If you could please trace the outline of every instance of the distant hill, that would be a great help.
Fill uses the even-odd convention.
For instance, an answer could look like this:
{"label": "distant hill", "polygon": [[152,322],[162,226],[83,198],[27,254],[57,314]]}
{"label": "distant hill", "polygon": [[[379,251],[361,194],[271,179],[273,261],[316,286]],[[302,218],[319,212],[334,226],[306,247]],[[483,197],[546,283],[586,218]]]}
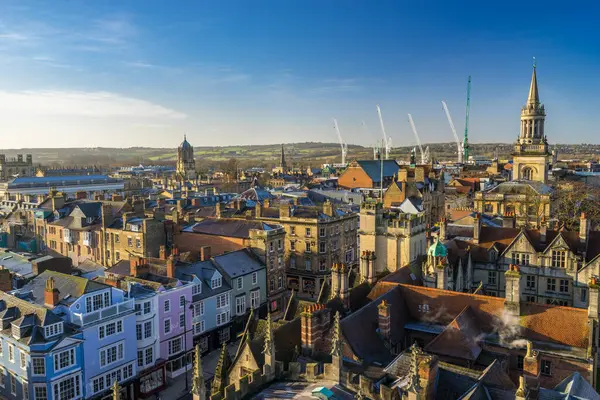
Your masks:
{"label": "distant hill", "polygon": [[[52,148],[14,149],[0,150],[0,154],[4,154],[8,157],[14,157],[18,154],[32,154],[35,164],[52,165],[91,165],[110,166],[141,164],[172,164],[176,161],[176,148],[155,148],[143,147],[121,148],[99,148]],[[281,153],[281,144],[265,145],[227,146],[222,147],[194,146],[197,163],[203,166],[211,166],[233,158],[237,159],[241,166],[257,165],[268,166],[277,164]],[[303,142],[283,144],[288,162],[298,165],[311,166],[341,161],[340,148],[338,143]],[[471,154],[491,157],[496,155],[500,158],[507,158],[512,150],[512,144],[498,143],[471,143]],[[558,145],[560,156],[570,155],[583,158],[596,157],[600,154],[600,145]],[[433,157],[439,161],[454,160],[456,156],[456,143],[432,143],[424,145],[424,149],[428,146]],[[357,159],[373,159],[373,148],[356,145],[348,145],[348,160]],[[390,156],[399,160],[408,160],[411,147],[393,147]]]}

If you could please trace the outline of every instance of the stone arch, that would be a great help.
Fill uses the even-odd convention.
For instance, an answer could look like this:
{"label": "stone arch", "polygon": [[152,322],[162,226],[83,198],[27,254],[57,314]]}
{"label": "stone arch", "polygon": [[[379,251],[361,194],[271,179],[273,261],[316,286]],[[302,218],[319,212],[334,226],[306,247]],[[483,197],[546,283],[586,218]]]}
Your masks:
{"label": "stone arch", "polygon": [[536,168],[532,166],[524,166],[521,171],[521,179],[526,180],[534,180],[534,177],[537,172]]}

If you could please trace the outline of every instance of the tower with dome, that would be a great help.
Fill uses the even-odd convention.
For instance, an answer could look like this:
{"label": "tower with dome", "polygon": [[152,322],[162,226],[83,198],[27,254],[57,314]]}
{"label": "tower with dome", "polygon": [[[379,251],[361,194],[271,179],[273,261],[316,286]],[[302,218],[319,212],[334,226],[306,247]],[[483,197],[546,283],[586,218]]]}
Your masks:
{"label": "tower with dome", "polygon": [[187,140],[186,135],[184,135],[184,140],[178,148],[176,170],[178,179],[185,181],[191,181],[195,180],[197,175],[196,170],[196,166],[194,156],[194,151],[192,146]]}

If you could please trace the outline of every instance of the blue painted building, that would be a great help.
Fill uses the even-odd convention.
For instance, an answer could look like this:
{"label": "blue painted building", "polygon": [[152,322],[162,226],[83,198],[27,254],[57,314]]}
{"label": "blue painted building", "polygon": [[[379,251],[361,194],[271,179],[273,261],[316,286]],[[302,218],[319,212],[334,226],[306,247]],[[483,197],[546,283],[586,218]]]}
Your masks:
{"label": "blue painted building", "polygon": [[[2,330],[0,334],[0,397],[6,399],[82,399],[84,381],[82,372],[83,356],[82,342],[73,327],[47,308],[2,292],[0,292],[0,320],[2,324]],[[50,290],[50,299],[54,291]]]}
{"label": "blue painted building", "polygon": [[[44,311],[49,328],[44,325],[44,331],[50,333],[62,330],[62,335],[67,336],[60,343],[61,355],[57,358],[54,349],[42,349],[39,356],[55,364],[45,371],[45,381],[48,399],[88,399],[101,398],[109,393],[111,384],[117,379],[123,389],[122,399],[134,399],[134,388],[132,384],[137,372],[136,319],[133,299],[126,299],[123,291],[109,285],[79,277],[46,270],[13,294],[21,298],[11,300],[18,301],[22,308]],[[22,316],[17,321],[36,335],[39,329],[30,327],[30,321],[37,322],[40,318],[31,317],[23,323]],[[25,368],[29,374],[33,374],[34,366],[31,361]],[[74,348],[72,352],[63,354],[62,347],[66,349]],[[63,376],[68,373],[68,383],[62,383]],[[35,379],[35,385],[42,384]],[[27,329],[21,329],[26,334]],[[58,366],[60,371],[54,370]]]}

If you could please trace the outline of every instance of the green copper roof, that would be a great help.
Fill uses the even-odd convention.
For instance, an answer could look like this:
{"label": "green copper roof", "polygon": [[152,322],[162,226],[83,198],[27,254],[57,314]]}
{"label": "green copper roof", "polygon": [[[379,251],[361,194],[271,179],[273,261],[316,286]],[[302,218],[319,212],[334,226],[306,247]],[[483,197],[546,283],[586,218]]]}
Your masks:
{"label": "green copper roof", "polygon": [[435,242],[429,247],[427,254],[432,256],[439,257],[446,257],[447,255],[447,250],[446,246],[439,241],[439,238],[436,238]]}

